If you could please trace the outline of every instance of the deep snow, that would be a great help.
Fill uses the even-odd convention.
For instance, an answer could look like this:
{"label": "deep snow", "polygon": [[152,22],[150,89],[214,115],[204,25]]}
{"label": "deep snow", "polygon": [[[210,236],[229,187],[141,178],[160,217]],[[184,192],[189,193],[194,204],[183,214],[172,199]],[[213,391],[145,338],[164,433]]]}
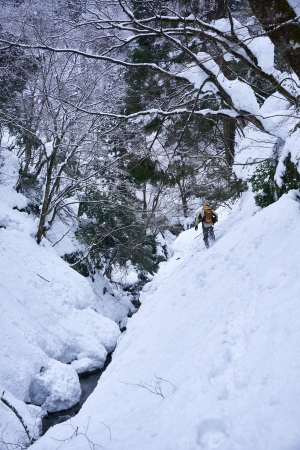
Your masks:
{"label": "deep snow", "polygon": [[[43,240],[42,245],[38,246],[34,239],[37,224],[31,214],[17,210],[26,208],[27,200],[23,195],[16,192],[13,187],[16,183],[19,168],[17,158],[11,152],[1,149],[2,163],[0,173],[0,312],[1,316],[0,337],[0,397],[5,390],[4,396],[22,415],[29,429],[34,429],[36,436],[40,427],[40,420],[45,412],[65,409],[77,403],[81,393],[77,373],[88,371],[103,367],[108,353],[113,351],[121,332],[116,322],[100,314],[104,300],[100,295],[96,296],[89,282],[71,268],[59,256],[48,240]],[[2,441],[11,443],[10,449],[14,449],[17,441],[21,446],[28,441],[22,426],[11,410],[0,401],[0,449],[2,450]],[[118,320],[120,315],[117,297],[109,310],[112,317],[114,308]],[[98,290],[108,284],[102,277],[102,284],[99,275],[97,281]],[[29,401],[39,406],[26,406],[24,402]],[[106,297],[114,298],[107,292]]]}
{"label": "deep snow", "polygon": [[[293,191],[263,211],[255,206],[252,194],[247,192],[229,215],[223,210],[224,221],[217,228],[217,242],[206,252],[201,237],[196,238],[194,229],[182,233],[173,245],[174,256],[145,288],[141,297],[143,304],[138,316],[130,320],[126,334],[120,340],[111,365],[101,379],[98,387],[75,419],[49,431],[33,448],[43,450],[62,449],[83,450],[93,448],[92,441],[107,450],[176,450],[210,449],[229,450],[300,450],[299,370],[300,366],[299,337],[299,200]],[[21,413],[32,433],[37,434],[44,411],[70,406],[80,395],[76,373],[101,367],[108,352],[114,347],[120,334],[117,324],[126,326],[126,313],[134,311],[130,298],[122,293],[116,295],[98,272],[94,283],[86,281],[57,256],[74,250],[75,235],[71,224],[56,222],[39,247],[34,240],[37,224],[27,213],[17,211],[26,207],[27,199],[14,191],[19,169],[17,158],[10,152],[1,150],[5,165],[0,161],[0,362],[0,390]],[[255,170],[256,165],[244,166],[274,156],[279,158],[275,179],[280,187],[285,170],[284,160],[289,153],[293,162],[299,166],[298,121],[294,108],[277,91],[260,105],[249,86],[240,80],[228,80],[214,61],[203,52],[197,56],[215,75],[236,106],[256,115],[270,135],[247,126],[237,140],[235,173],[245,179]],[[261,67],[292,93],[299,81],[295,74],[281,73],[273,67],[274,47],[268,37],[251,38],[245,27],[234,21],[235,30],[257,57]],[[24,444],[27,439],[21,425],[11,411],[0,401],[0,449],[3,441]],[[198,67],[189,66],[182,75],[197,86],[207,79],[206,89],[215,91],[215,87]],[[222,19],[213,24],[220,30],[230,30],[229,21]],[[136,280],[136,275],[129,266],[128,282]],[[30,399],[43,407],[24,405]],[[291,6],[297,11],[297,0],[288,0]],[[66,238],[60,242],[61,235],[68,231]],[[115,279],[119,280],[120,272],[116,270]],[[233,59],[229,52],[225,58]]]}
{"label": "deep snow", "polygon": [[97,387],[77,416],[70,421],[52,428],[33,446],[32,450],[89,450],[92,442],[107,450],[201,450],[298,450],[300,446],[300,353],[299,349],[300,281],[299,253],[300,241],[300,204],[296,192],[291,192],[272,205],[262,210],[255,206],[252,193],[248,191],[216,228],[217,240],[209,250],[204,249],[202,238],[193,229],[183,232],[173,245],[174,254],[170,261],[162,264],[159,272],[145,288],[141,296],[142,304],[139,313],[130,319],[126,333],[120,339],[111,364],[101,378]]}

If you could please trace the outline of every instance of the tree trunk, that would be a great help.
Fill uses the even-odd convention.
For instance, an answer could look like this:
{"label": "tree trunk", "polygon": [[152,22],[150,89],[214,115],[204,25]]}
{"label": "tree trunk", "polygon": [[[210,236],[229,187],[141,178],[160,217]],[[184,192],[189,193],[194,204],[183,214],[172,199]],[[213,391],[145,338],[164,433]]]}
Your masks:
{"label": "tree trunk", "polygon": [[146,183],[143,183],[142,192],[143,190],[143,207],[142,218],[145,219],[147,218],[147,205],[146,188]]}
{"label": "tree trunk", "polygon": [[185,218],[188,217],[188,208],[186,192],[184,184],[182,185],[178,184],[179,187],[182,204],[183,212]]}
{"label": "tree trunk", "polygon": [[28,138],[25,147],[25,165],[23,169],[20,169],[20,175],[15,189],[16,189],[17,192],[22,192],[22,189],[24,181],[28,174],[28,171],[32,156],[32,139]]}
{"label": "tree trunk", "polygon": [[222,122],[223,120],[223,130],[224,136],[223,134],[225,149],[225,154],[226,160],[229,166],[233,166],[232,165],[234,161],[235,141],[235,120],[227,117],[223,117]]}
{"label": "tree trunk", "polygon": [[285,24],[283,23],[296,19],[296,14],[292,8],[286,0],[249,0],[250,6],[254,14],[267,32],[269,37],[283,57],[293,70],[300,78],[300,27],[298,22]]}
{"label": "tree trunk", "polygon": [[45,229],[46,218],[49,212],[49,206],[51,202],[51,196],[50,194],[51,190],[52,174],[56,157],[56,149],[54,149],[48,161],[48,165],[46,175],[46,183],[44,197],[42,206],[41,213],[38,230],[36,238],[38,245],[41,241],[46,228]]}

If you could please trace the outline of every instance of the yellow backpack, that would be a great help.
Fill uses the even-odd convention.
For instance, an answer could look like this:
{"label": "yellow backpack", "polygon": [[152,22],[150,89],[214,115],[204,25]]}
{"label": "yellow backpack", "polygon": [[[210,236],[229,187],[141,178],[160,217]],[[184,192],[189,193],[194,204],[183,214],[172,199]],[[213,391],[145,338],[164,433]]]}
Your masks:
{"label": "yellow backpack", "polygon": [[213,214],[211,209],[205,209],[204,212],[204,222],[208,224],[212,224],[213,222]]}

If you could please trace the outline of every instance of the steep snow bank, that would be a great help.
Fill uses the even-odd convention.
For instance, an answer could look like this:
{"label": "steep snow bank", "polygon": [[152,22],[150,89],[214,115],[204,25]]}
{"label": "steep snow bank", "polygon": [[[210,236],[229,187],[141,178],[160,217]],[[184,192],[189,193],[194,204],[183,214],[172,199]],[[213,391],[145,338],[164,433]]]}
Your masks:
{"label": "steep snow bank", "polygon": [[300,448],[299,424],[300,414],[299,350],[300,282],[299,252],[300,242],[300,216],[299,203],[293,191],[262,211],[257,208],[249,191],[233,210],[230,217],[221,224],[216,232],[218,239],[209,251],[204,249],[202,237],[195,239],[197,233],[192,229],[182,233],[174,244],[174,255],[169,262],[163,264],[160,271],[145,288],[139,313],[132,318],[115,351],[112,362],[78,415],[71,422],[56,426],[32,446],[33,450],[55,450],[58,438],[61,450],[89,450],[91,444],[87,437],[106,450],[195,450],[199,449],[240,450],[295,450]]}
{"label": "steep snow bank", "polygon": [[[36,223],[29,214],[12,208],[25,208],[28,202],[23,195],[16,193],[13,187],[18,177],[17,158],[10,152],[2,150],[3,163],[0,173],[0,312],[1,316],[0,337],[0,397],[3,391],[19,405],[21,401],[30,401],[42,407],[44,411],[53,411],[68,408],[78,401],[81,392],[76,371],[92,370],[103,367],[108,352],[112,351],[120,335],[120,330],[116,323],[96,312],[98,308],[97,300],[88,281],[72,269],[60,258],[47,240],[43,240],[43,246],[38,246],[33,237],[36,231]],[[0,401],[0,450],[2,441],[14,443],[27,441],[22,426],[9,408]],[[22,403],[23,412],[28,423],[35,422],[38,428],[42,410]],[[73,367],[66,364],[72,363]]]}
{"label": "steep snow bank", "polygon": [[69,363],[77,359],[90,358],[94,360],[97,367],[102,367],[105,361],[107,352],[111,351],[120,334],[118,326],[110,320],[98,314],[93,310],[96,301],[93,293],[87,281],[72,269],[51,250],[39,247],[31,237],[16,230],[0,229],[0,253],[1,279],[0,283],[1,327],[0,333],[1,337],[0,357],[1,361],[0,384],[10,391],[20,399],[27,399],[30,377],[39,372],[41,366],[46,366],[48,358],[56,359],[64,363]]}

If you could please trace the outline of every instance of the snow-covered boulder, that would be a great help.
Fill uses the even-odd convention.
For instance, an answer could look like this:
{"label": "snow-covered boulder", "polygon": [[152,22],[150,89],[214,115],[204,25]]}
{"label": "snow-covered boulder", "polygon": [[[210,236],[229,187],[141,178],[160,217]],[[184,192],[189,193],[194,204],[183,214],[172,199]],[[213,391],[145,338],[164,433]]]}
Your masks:
{"label": "snow-covered boulder", "polygon": [[70,365],[63,364],[54,360],[49,360],[47,367],[42,367],[39,374],[35,375],[30,382],[29,391],[31,402],[35,405],[42,406],[43,409],[49,412],[61,411],[69,408],[75,405],[79,401],[81,394],[81,390],[78,376],[74,368]]}
{"label": "snow-covered boulder", "polygon": [[[102,361],[103,363],[103,358],[100,359],[100,364],[93,358],[86,357],[82,357],[77,360],[73,361],[71,364],[75,371],[79,374],[86,372],[92,372],[98,369],[103,366]],[[101,347],[103,350],[104,351],[104,347]]]}
{"label": "snow-covered boulder", "polygon": [[99,314],[90,308],[79,311],[75,309],[69,314],[67,318],[62,319],[60,323],[64,328],[75,337],[77,346],[77,353],[85,354],[85,356],[89,356],[89,353],[95,354],[93,353],[99,354],[99,342],[105,348],[107,352],[111,352],[115,347],[117,340],[120,335],[120,330],[116,323],[109,319]]}
{"label": "snow-covered boulder", "polygon": [[124,292],[117,289],[113,290],[110,284],[103,277],[99,270],[96,270],[93,280],[89,279],[89,283],[97,299],[96,310],[98,313],[116,322],[121,327],[126,326],[127,318],[128,315],[132,315],[136,310],[131,301],[132,298],[130,294],[124,295]]}

